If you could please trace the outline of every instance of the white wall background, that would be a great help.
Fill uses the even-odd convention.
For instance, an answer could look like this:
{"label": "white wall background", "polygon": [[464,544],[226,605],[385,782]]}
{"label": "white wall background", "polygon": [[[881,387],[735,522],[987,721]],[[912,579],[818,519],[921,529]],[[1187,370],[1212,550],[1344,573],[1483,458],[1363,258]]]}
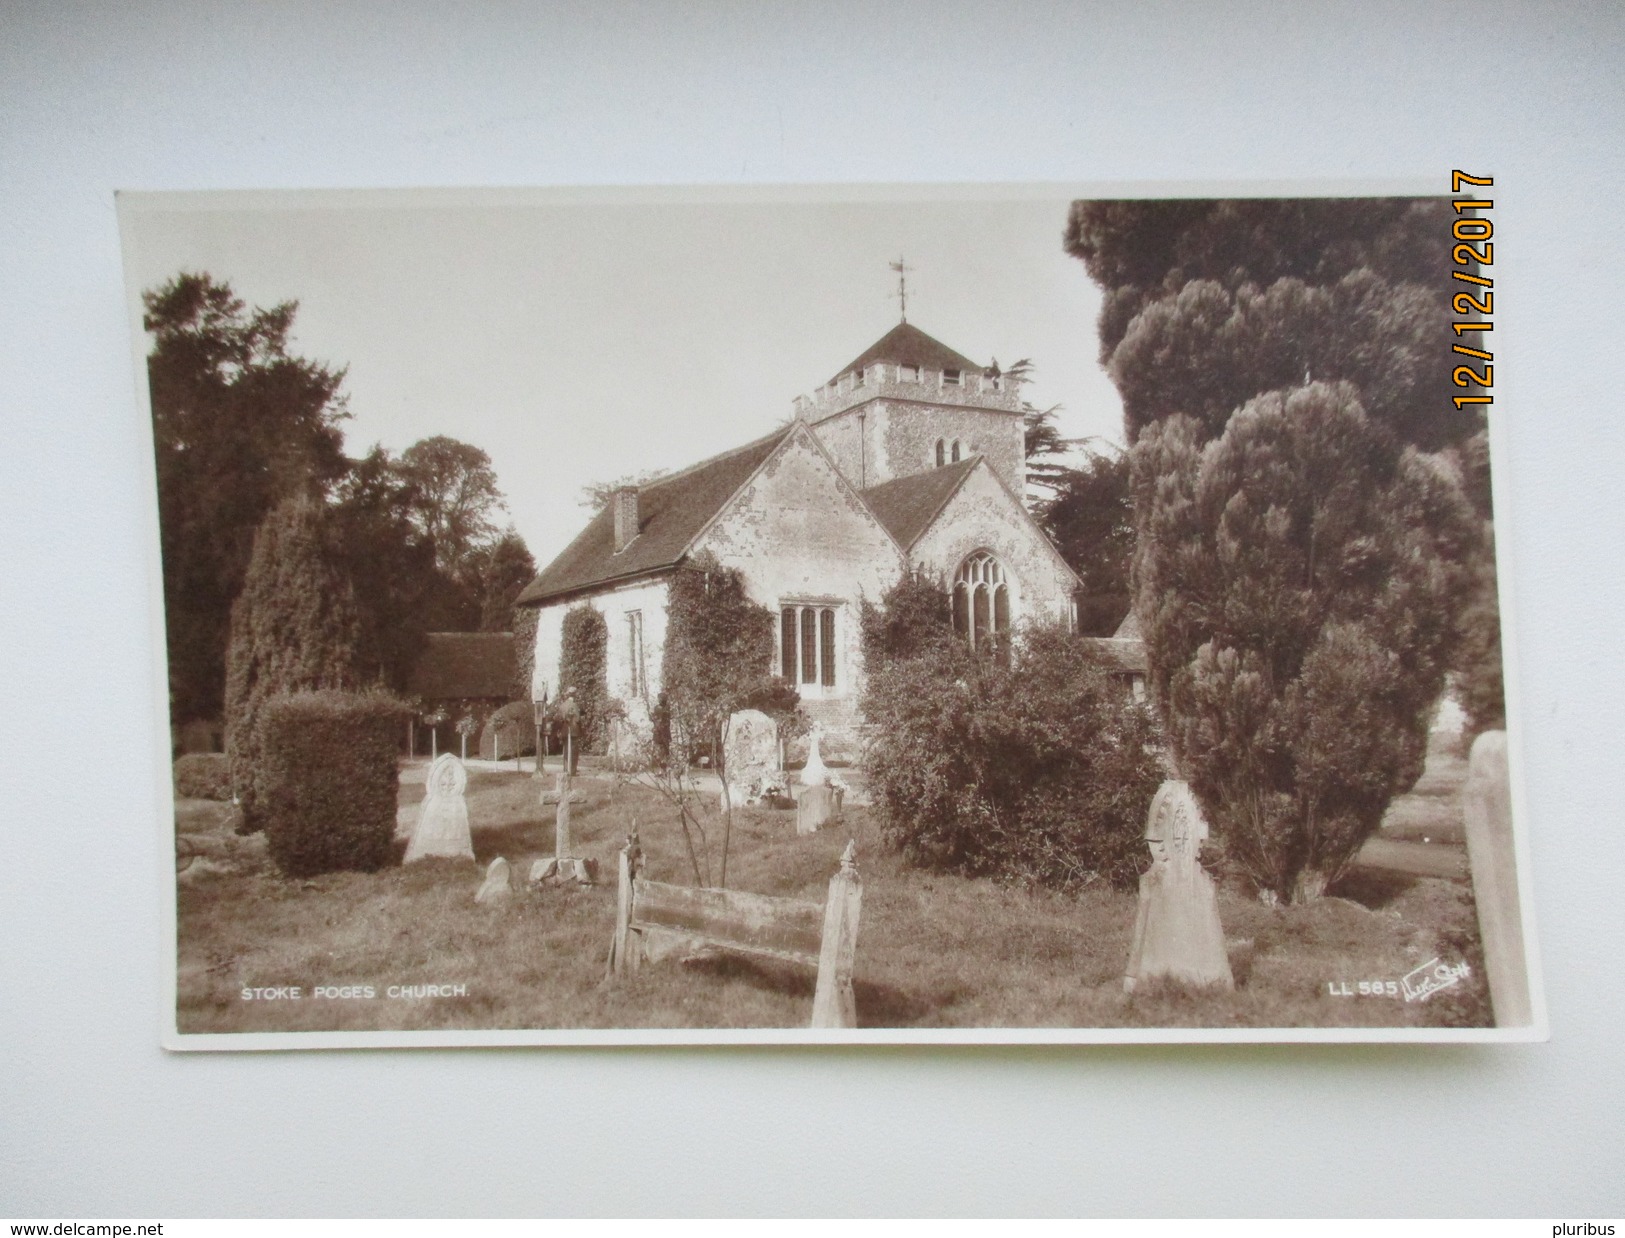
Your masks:
{"label": "white wall background", "polygon": [[[1611,374],[1621,272],[1623,11],[1611,5],[783,4],[105,4],[2,0],[0,26],[0,831],[0,1208],[17,1215],[666,1213],[1571,1214],[1621,1212],[1625,819],[1621,548],[1625,431]],[[167,1056],[157,1048],[162,942],[153,900],[168,864],[151,828],[162,752],[149,579],[153,513],[146,428],[136,415],[113,189],[771,181],[1298,178],[1425,174],[1444,186],[1452,166],[1496,176],[1498,397],[1512,454],[1503,467],[1521,659],[1513,682],[1522,716],[1537,907],[1554,1036],[1547,1046],[990,1050],[424,1051]]]}

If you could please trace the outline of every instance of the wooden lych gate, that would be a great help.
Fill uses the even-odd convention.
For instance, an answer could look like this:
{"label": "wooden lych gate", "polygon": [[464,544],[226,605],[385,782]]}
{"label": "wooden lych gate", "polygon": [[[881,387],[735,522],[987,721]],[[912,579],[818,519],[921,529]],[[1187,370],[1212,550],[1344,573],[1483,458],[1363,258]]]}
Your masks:
{"label": "wooden lych gate", "polygon": [[855,866],[855,845],[849,841],[823,903],[729,890],[683,886],[649,881],[640,876],[643,858],[635,833],[619,854],[617,915],[609,962],[610,976],[636,970],[645,961],[654,962],[677,953],[708,947],[815,967],[817,976],[810,1028],[854,1028],[856,1021],[852,979],[862,888]]}

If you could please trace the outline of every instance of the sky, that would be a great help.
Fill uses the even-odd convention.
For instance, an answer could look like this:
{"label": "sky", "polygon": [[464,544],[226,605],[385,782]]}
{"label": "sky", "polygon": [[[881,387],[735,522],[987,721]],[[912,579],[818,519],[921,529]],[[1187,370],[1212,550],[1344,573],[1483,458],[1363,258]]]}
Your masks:
{"label": "sky", "polygon": [[1121,402],[1094,358],[1099,292],[1061,244],[1070,195],[1056,189],[826,189],[124,194],[121,215],[134,349],[145,355],[138,296],[184,270],[208,272],[256,307],[297,299],[292,351],[347,371],[346,451],[358,456],[377,442],[397,453],[421,438],[444,433],[490,453],[511,519],[542,566],[586,523],[582,487],[631,474],[680,468],[768,433],[790,414],[792,400],[831,378],[900,319],[894,261],[906,259],[908,321],[980,363],[1030,358],[1036,370],[1025,396],[1038,407],[1061,406],[1058,421],[1067,436],[1121,441]]}

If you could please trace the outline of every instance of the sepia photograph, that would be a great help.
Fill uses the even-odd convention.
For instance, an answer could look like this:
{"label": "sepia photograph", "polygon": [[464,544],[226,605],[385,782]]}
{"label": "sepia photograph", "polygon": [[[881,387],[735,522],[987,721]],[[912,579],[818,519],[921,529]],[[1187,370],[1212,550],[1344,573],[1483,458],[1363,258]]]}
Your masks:
{"label": "sepia photograph", "polygon": [[1063,185],[121,193],[119,213],[135,360],[145,379],[156,503],[153,597],[161,599],[172,811],[159,825],[175,871],[153,898],[173,937],[168,1049],[534,1044],[1544,1040],[1539,973],[1497,562],[1493,183],[1468,171],[1430,183],[1140,191]]}

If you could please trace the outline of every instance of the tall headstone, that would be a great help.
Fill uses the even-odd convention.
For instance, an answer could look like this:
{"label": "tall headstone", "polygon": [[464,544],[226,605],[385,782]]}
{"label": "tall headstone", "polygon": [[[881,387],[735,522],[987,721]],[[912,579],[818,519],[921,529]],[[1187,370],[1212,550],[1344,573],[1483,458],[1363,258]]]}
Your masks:
{"label": "tall headstone", "polygon": [[829,780],[829,771],[823,760],[821,753],[821,743],[823,728],[821,723],[815,722],[811,728],[808,757],[799,777],[801,785],[805,787],[825,786]]}
{"label": "tall headstone", "polygon": [[1495,1021],[1497,1027],[1524,1027],[1533,1023],[1517,878],[1511,809],[1510,778],[1505,731],[1482,732],[1473,743],[1462,796],[1470,870]]}
{"label": "tall headstone", "polygon": [[425,798],[404,857],[405,864],[432,857],[446,857],[474,859],[465,794],[467,774],[463,763],[450,752],[436,757],[428,773]]}
{"label": "tall headstone", "polygon": [[772,718],[759,710],[742,710],[730,715],[724,734],[724,772],[727,782],[727,796],[734,806],[754,802],[759,798],[763,784],[778,768],[778,727]]}
{"label": "tall headstone", "polygon": [[1123,988],[1129,993],[1141,982],[1164,977],[1190,984],[1234,987],[1219,916],[1215,885],[1199,863],[1200,844],[1208,836],[1208,826],[1185,781],[1167,780],[1159,788],[1148,815],[1146,837],[1153,859],[1152,867],[1140,878],[1138,910]]}

